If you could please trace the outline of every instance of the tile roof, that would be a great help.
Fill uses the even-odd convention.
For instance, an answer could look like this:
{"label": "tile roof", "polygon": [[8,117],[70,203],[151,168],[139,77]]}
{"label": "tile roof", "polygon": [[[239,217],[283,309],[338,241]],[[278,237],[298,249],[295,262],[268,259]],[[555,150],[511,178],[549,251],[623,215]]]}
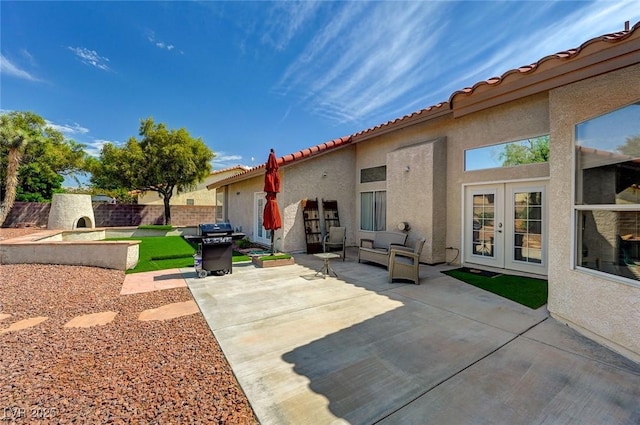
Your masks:
{"label": "tile roof", "polygon": [[218,170],[214,170],[209,174],[212,175],[220,174],[222,173],[235,170],[237,169],[245,171],[251,168],[246,166],[240,165],[234,165],[236,166],[232,166],[222,169]]}
{"label": "tile roof", "polygon": [[[405,127],[452,113],[456,110],[461,99],[468,98],[478,93],[485,93],[493,88],[499,87],[524,78],[530,78],[539,73],[555,69],[568,62],[584,55],[607,49],[611,43],[617,43],[631,37],[637,30],[636,39],[640,42],[640,21],[629,29],[627,21],[624,31],[598,36],[586,41],[578,47],[546,56],[534,63],[509,70],[498,77],[493,77],[452,93],[448,101],[442,102],[350,135],[301,150],[278,158],[278,165],[282,166],[358,142]],[[216,183],[216,187],[229,183],[252,177],[259,174],[259,170],[265,168],[265,163]],[[639,62],[638,55],[630,59],[634,64]],[[546,86],[539,86],[537,90],[542,90]],[[482,107],[476,107],[476,111]],[[563,84],[569,83],[565,80]]]}
{"label": "tile roof", "polygon": [[[347,145],[352,142],[352,136],[347,136],[316,145],[293,153],[282,156],[277,159],[278,166],[281,167],[297,161],[319,155],[327,152]],[[230,182],[244,180],[262,174],[263,170],[266,166],[266,162],[259,165],[245,170],[245,171],[221,180],[207,186],[208,189],[211,189],[222,186]]]}
{"label": "tile roof", "polygon": [[[472,86],[453,92],[449,98],[449,103],[454,112],[466,108],[470,110],[454,114],[458,116],[490,106],[494,106],[498,102],[487,103],[486,98],[495,98],[505,93],[520,90],[520,95],[513,94],[507,99],[503,99],[502,102],[513,100],[517,98],[547,90],[602,73],[597,66],[609,60],[609,56],[600,54],[614,45],[633,36],[635,41],[640,41],[640,30],[634,36],[634,32],[640,29],[640,22],[636,23],[630,30],[626,21],[624,31],[598,36],[584,42],[579,47],[563,51],[543,57],[534,63],[506,71],[502,75],[478,82]],[[638,61],[637,51],[638,45],[629,47],[635,52],[622,63],[622,67]],[[469,109],[467,103],[474,102],[468,99],[474,96],[482,98],[474,101],[479,104],[485,100],[485,104]],[[617,51],[612,53],[621,57],[627,52]],[[555,81],[551,80],[560,76],[564,77]],[[567,78],[570,73],[573,77]],[[503,87],[509,85],[513,87]]]}

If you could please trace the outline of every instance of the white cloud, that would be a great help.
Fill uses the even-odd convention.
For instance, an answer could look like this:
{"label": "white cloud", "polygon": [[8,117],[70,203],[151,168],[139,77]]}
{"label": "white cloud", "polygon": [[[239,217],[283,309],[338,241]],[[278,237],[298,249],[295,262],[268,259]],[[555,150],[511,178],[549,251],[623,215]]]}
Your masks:
{"label": "white cloud", "polygon": [[28,72],[20,68],[3,55],[0,53],[0,74],[7,75],[31,81],[37,82],[42,81]]}
{"label": "white cloud", "polygon": [[[452,92],[565,49],[576,47],[590,38],[606,33],[623,30],[624,20],[640,21],[640,11],[635,0],[622,0],[614,2],[577,2],[573,7],[564,2],[327,2],[307,7],[290,7],[288,2],[278,3],[273,15],[279,14],[285,18],[267,27],[270,31],[262,40],[277,50],[288,49],[294,58],[272,89],[281,96],[294,97],[302,108],[335,123],[355,122],[359,125],[385,121],[446,100]],[[305,24],[312,19],[319,30],[314,34],[304,33]],[[294,45],[303,43],[299,52],[293,51]]]}
{"label": "white cloud", "polygon": [[402,9],[394,2],[367,3],[357,2],[345,2],[331,17],[324,28],[313,37],[304,50],[288,68],[275,88],[276,92],[286,94],[294,92],[299,97],[306,108],[335,122],[357,121],[387,109],[390,105],[409,94],[419,86],[435,58],[430,56],[445,34],[437,20],[445,5],[439,2],[433,3],[418,2],[402,3]]}
{"label": "white cloud", "polygon": [[213,169],[218,170],[234,166],[241,164],[243,157],[237,154],[232,154],[225,152],[215,152],[215,157],[212,161]]}
{"label": "white cloud", "polygon": [[105,57],[99,55],[95,50],[91,50],[83,47],[74,47],[68,46],[68,49],[71,51],[84,63],[106,71],[110,70],[107,64],[110,60]]}
{"label": "white cloud", "polygon": [[[175,47],[173,44],[162,41],[156,39],[154,31],[149,30],[148,32],[147,30],[147,40],[151,43],[155,45],[157,47],[164,50],[171,51],[175,49]],[[179,52],[180,54],[184,54],[184,52],[180,50]]]}
{"label": "white cloud", "polygon": [[100,156],[101,150],[104,145],[110,143],[116,145],[120,143],[112,141],[96,139],[91,142],[86,143],[82,143],[86,145],[84,150],[87,154],[96,158]]}
{"label": "white cloud", "polygon": [[45,120],[46,124],[50,127],[62,133],[68,137],[71,135],[81,135],[89,133],[89,129],[83,127],[76,123],[70,124],[72,125],[66,124],[56,124],[50,121]]}
{"label": "white cloud", "polygon": [[304,29],[306,23],[315,17],[321,2],[316,1],[304,1],[300,2],[276,2],[265,22],[266,28],[262,37],[262,42],[271,45],[277,50],[284,50],[295,36],[297,34]]}

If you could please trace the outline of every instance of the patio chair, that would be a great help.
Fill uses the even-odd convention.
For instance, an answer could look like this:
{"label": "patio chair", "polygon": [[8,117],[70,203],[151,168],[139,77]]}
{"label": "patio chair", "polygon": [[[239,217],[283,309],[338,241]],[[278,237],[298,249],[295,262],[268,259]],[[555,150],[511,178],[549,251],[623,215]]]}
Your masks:
{"label": "patio chair", "polygon": [[329,233],[324,237],[323,244],[323,252],[329,252],[329,250],[339,248],[342,252],[342,261],[346,260],[345,259],[346,233],[346,228],[334,226],[334,227],[329,228]]}
{"label": "patio chair", "polygon": [[424,237],[416,241],[413,251],[409,251],[391,248],[390,253],[388,271],[388,282],[391,283],[395,279],[411,280],[418,285],[420,284],[419,277],[419,260],[424,243],[427,241]]}

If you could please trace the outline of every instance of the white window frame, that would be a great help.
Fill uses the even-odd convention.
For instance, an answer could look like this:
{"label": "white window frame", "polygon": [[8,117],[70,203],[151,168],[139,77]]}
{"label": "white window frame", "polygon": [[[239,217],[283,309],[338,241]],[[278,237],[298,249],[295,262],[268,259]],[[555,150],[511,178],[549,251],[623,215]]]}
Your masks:
{"label": "white window frame", "polygon": [[578,195],[577,191],[583,188],[578,184],[577,153],[577,127],[582,124],[638,103],[637,101],[619,107],[576,123],[574,127],[572,145],[573,151],[572,155],[571,206],[572,211],[571,224],[571,249],[570,268],[579,272],[596,276],[620,283],[640,288],[640,281],[635,280],[622,276],[604,271],[588,268],[579,264],[578,259],[578,249],[583,249],[578,245],[582,240],[581,230],[579,228],[581,222],[578,218],[582,211],[609,211],[622,212],[627,211],[636,212],[640,212],[640,204],[577,204]]}
{"label": "white window frame", "polygon": [[[386,229],[386,190],[370,190],[366,191],[360,191],[360,208],[359,225],[360,231],[368,232],[381,231],[387,230]],[[373,211],[370,212],[373,218],[373,229],[363,229],[362,215],[364,208],[362,204],[362,195],[366,193],[373,194],[373,204],[372,202]],[[385,197],[385,201],[384,205],[385,211],[385,222],[383,228],[376,228],[376,204],[376,193],[384,193]]]}

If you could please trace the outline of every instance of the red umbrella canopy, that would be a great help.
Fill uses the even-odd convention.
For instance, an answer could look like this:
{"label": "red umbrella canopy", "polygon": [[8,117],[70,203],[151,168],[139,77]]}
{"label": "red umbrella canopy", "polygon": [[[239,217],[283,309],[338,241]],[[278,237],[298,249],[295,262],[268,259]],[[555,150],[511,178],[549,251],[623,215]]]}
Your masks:
{"label": "red umbrella canopy", "polygon": [[279,169],[277,161],[274,150],[272,148],[266,164],[266,170],[264,186],[264,191],[268,193],[270,192],[279,193],[280,189],[280,178],[278,172]]}
{"label": "red umbrella canopy", "polygon": [[274,151],[272,148],[266,165],[264,189],[266,193],[266,202],[263,214],[263,227],[268,230],[275,230],[282,227],[282,222],[276,198],[276,194],[280,191],[280,178],[278,172],[278,166]]}

